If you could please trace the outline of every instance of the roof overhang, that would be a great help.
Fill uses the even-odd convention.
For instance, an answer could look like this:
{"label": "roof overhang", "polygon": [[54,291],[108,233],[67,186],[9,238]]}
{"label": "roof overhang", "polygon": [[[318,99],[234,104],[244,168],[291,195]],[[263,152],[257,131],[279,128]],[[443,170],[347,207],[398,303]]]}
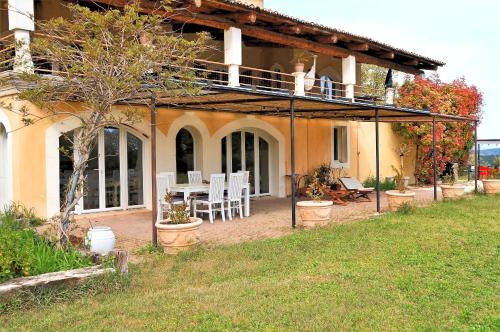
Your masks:
{"label": "roof overhang", "polygon": [[[435,70],[440,66],[444,66],[443,62],[426,57],[373,40],[369,38],[353,34],[337,29],[287,16],[283,14],[230,0],[202,0],[198,1],[186,0],[179,0],[174,2],[174,13],[165,11],[158,6],[156,1],[142,0],[144,12],[168,16],[172,21],[203,26],[223,30],[233,27],[240,28],[244,37],[253,39],[255,44],[266,45],[270,44],[298,48],[321,54],[343,58],[353,54],[360,63],[372,64],[416,75],[423,73],[423,70]],[[129,0],[92,0],[91,2],[105,4],[118,7],[124,6]]]}
{"label": "roof overhang", "polygon": [[[434,120],[442,122],[457,122],[461,121],[472,122],[477,120],[464,117],[434,113],[427,110],[422,110],[398,107],[394,105],[380,105],[375,103],[337,98],[331,99],[307,96],[303,97],[295,96],[285,92],[281,93],[262,91],[255,91],[247,88],[231,87],[220,85],[203,85],[202,91],[198,95],[158,96],[156,102],[157,107],[171,110],[188,111],[203,111],[219,113],[233,113],[251,115],[282,117],[289,117],[291,112],[291,101],[293,100],[295,117],[307,119],[322,119],[356,121],[375,122],[378,116],[378,121],[391,123],[406,122],[430,122]],[[143,105],[148,102],[144,100],[134,101]]]}

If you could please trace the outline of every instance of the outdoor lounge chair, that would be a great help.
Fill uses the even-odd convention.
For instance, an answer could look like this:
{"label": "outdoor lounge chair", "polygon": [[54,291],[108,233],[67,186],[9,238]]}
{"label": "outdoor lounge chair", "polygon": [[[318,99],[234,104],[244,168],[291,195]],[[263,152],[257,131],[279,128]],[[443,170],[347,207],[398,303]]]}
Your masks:
{"label": "outdoor lounge chair", "polygon": [[347,190],[352,193],[351,196],[354,200],[358,200],[360,198],[364,198],[368,200],[368,201],[372,201],[371,200],[368,195],[374,191],[374,188],[364,188],[362,184],[359,181],[359,180],[353,177],[348,177],[350,178],[345,177],[347,178],[340,178],[340,181],[345,188]]}

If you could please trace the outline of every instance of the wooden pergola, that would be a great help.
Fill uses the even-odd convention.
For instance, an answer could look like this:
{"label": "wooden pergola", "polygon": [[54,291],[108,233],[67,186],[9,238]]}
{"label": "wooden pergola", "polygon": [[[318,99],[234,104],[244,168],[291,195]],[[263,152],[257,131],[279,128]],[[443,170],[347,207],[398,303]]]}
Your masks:
{"label": "wooden pergola", "polygon": [[[423,70],[436,70],[445,63],[376,41],[372,39],[354,34],[341,30],[292,17],[280,13],[230,0],[178,0],[172,2],[172,10],[168,12],[159,6],[157,1],[142,0],[142,10],[146,13],[152,13],[168,17],[175,30],[181,30],[185,33],[202,31],[210,31],[215,39],[221,39],[221,32],[232,27],[240,29],[243,37],[243,41],[247,46],[276,47],[290,47],[339,58],[344,58],[352,54],[359,62],[380,66],[415,75],[423,74]],[[98,4],[120,8],[127,4],[130,0],[79,0],[80,3]]]}
{"label": "wooden pergola", "polygon": [[[464,121],[473,123],[475,130],[475,161],[477,170],[477,120],[464,117],[435,113],[425,110],[402,108],[392,105],[379,105],[371,103],[338,99],[329,99],[314,97],[299,97],[291,94],[262,91],[253,91],[253,89],[229,87],[222,85],[209,85],[201,83],[203,87],[201,94],[194,96],[178,96],[172,97],[151,95],[151,99],[147,102],[150,106],[151,114],[152,198],[154,202],[158,199],[156,189],[156,128],[158,107],[168,108],[169,110],[218,112],[283,117],[289,118],[290,126],[290,153],[292,200],[291,226],[296,228],[297,222],[295,207],[297,201],[296,188],[295,151],[295,119],[320,119],[343,120],[371,122],[375,123],[376,179],[376,200],[377,212],[381,213],[380,184],[380,147],[379,126],[381,122],[395,123],[400,122],[428,122],[433,124],[433,158],[434,200],[438,200],[437,191],[437,178],[436,123]],[[157,211],[153,203],[152,219],[153,233],[153,242],[157,240],[155,226]],[[475,189],[477,193],[477,176],[475,182]]]}

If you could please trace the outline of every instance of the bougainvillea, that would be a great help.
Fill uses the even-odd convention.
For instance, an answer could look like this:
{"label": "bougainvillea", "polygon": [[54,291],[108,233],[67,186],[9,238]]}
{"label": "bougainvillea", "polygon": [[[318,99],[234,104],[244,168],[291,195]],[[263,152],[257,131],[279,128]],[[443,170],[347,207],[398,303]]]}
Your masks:
{"label": "bougainvillea", "polygon": [[[469,85],[463,77],[450,83],[442,82],[436,74],[430,78],[417,77],[413,80],[408,80],[401,86],[397,100],[397,106],[429,110],[435,113],[464,116],[473,119],[481,119],[482,93],[473,85]],[[474,126],[472,122],[459,121],[461,122],[437,122],[436,126],[437,138],[437,155],[438,167],[442,172],[448,162],[455,162],[462,166],[466,164],[469,156],[469,152],[474,143]],[[430,183],[432,179],[432,168],[433,164],[432,149],[433,136],[432,129],[432,123],[420,123],[412,122],[394,124],[394,130],[408,141],[416,146],[417,155],[415,169],[415,176],[418,183]]]}

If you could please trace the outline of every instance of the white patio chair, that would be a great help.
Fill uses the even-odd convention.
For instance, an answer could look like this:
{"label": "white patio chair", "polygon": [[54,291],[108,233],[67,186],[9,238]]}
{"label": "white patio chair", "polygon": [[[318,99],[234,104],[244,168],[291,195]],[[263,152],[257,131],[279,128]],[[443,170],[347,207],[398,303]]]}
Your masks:
{"label": "white patio chair", "polygon": [[227,196],[225,198],[227,204],[226,208],[228,212],[229,219],[232,220],[233,209],[239,208],[240,219],[243,219],[242,189],[243,189],[244,174],[240,172],[238,173],[234,173],[230,174],[229,185]]}
{"label": "white patio chair", "polygon": [[[194,213],[194,217],[196,217],[198,213],[208,213],[209,217],[210,223],[214,223],[214,216],[216,212],[221,212],[223,222],[225,222],[224,200],[224,196],[225,174],[212,174],[210,178],[209,194],[204,196],[198,196],[193,202]],[[206,209],[199,209],[198,206],[202,205],[206,207]]]}
{"label": "white patio chair", "polygon": [[[243,183],[244,187],[246,184],[247,188],[246,189],[242,189],[243,191],[243,196],[244,194],[244,190],[246,190],[250,191],[250,186],[249,181],[250,175],[250,171],[241,171],[241,170],[237,172],[243,174]],[[243,200],[243,205],[245,208],[245,200]],[[248,194],[250,194],[249,192]]]}
{"label": "white patio chair", "polygon": [[[158,221],[163,219],[163,216],[166,209],[170,208],[169,204],[165,200],[165,194],[170,193],[170,189],[175,183],[175,172],[162,172],[157,175],[156,179],[157,183],[158,207],[157,219]],[[180,197],[173,197],[173,204],[181,204],[185,201]]]}
{"label": "white patio chair", "polygon": [[243,184],[248,184],[249,182],[250,171],[241,171],[241,170],[237,172],[243,174]]}
{"label": "white patio chair", "polygon": [[202,185],[203,180],[201,171],[188,171],[188,181],[189,185],[193,185],[197,186],[198,185]]}

